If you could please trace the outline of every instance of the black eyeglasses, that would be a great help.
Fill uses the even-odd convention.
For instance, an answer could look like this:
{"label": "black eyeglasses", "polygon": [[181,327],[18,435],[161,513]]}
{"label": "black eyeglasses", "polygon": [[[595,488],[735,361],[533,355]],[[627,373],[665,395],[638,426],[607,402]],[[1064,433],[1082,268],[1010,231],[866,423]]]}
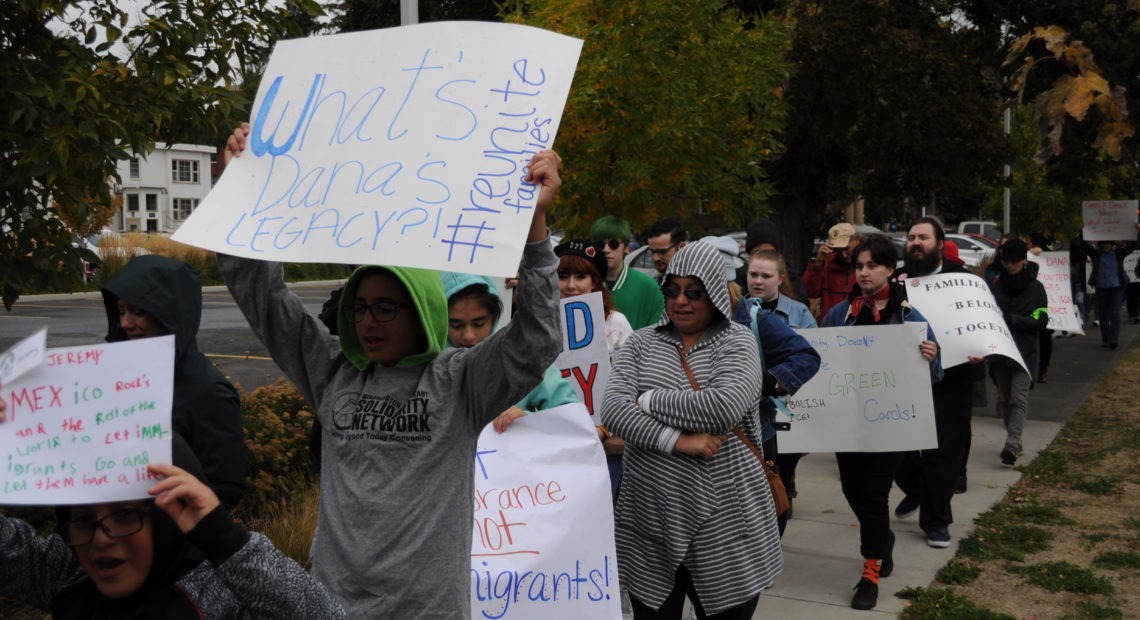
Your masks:
{"label": "black eyeglasses", "polygon": [[614,239],[599,241],[596,243],[602,244],[606,246],[611,250],[617,250],[623,243],[622,241]]}
{"label": "black eyeglasses", "polygon": [[696,301],[705,297],[705,291],[699,288],[687,288],[683,290],[678,286],[674,284],[666,284],[661,287],[662,294],[668,299],[673,299],[683,294],[688,300]]}
{"label": "black eyeglasses", "polygon": [[69,546],[78,546],[88,544],[93,541],[96,528],[101,529],[109,538],[122,538],[141,531],[147,511],[141,508],[135,508],[113,512],[97,520],[84,518],[67,521],[61,524],[60,533]]}
{"label": "black eyeglasses", "polygon": [[663,256],[675,248],[680,244],[678,243],[674,243],[662,249],[657,249],[649,248],[649,251],[654,255]]}
{"label": "black eyeglasses", "polygon": [[352,318],[356,323],[363,321],[365,314],[369,313],[376,322],[388,322],[394,320],[400,307],[407,307],[412,305],[406,302],[398,302],[390,300],[380,300],[370,304],[364,304],[358,303],[346,308],[346,314]]}

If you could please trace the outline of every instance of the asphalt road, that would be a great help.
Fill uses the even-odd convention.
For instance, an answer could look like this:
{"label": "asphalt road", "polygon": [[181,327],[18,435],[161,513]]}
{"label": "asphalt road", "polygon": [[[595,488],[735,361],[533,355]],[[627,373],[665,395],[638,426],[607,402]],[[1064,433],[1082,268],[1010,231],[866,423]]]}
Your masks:
{"label": "asphalt road", "polygon": [[[206,287],[203,291],[203,315],[197,339],[199,349],[209,357],[232,382],[248,390],[271,383],[282,376],[280,369],[268,357],[267,350],[254,334],[224,287]],[[97,292],[81,294],[30,296],[22,297],[9,313],[0,311],[0,352],[45,325],[48,327],[47,347],[54,348],[85,345],[104,341],[107,330],[107,320],[101,295]],[[312,313],[317,314],[333,289],[340,287],[341,281],[296,284],[291,286]]]}

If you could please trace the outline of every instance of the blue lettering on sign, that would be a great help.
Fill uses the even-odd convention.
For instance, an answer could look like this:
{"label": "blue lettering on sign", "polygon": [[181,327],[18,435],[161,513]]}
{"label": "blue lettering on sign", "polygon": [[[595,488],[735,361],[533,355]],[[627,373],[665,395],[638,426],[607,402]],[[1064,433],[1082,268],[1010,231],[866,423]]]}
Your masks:
{"label": "blue lettering on sign", "polygon": [[[592,343],[594,336],[594,324],[590,307],[586,302],[576,301],[565,304],[566,333],[568,350],[575,350],[583,348]],[[579,322],[584,328],[584,332],[579,332]]]}
{"label": "blue lettering on sign", "polygon": [[884,409],[876,399],[869,399],[864,403],[863,412],[863,416],[865,420],[869,422],[894,421],[908,421],[914,418],[914,405],[912,404],[910,409],[906,409],[901,405],[897,403]]}
{"label": "blue lettering on sign", "polygon": [[[530,157],[551,145],[556,118],[546,116],[540,105],[549,78],[543,64],[529,57],[515,58],[501,70],[503,77],[474,78],[481,75],[494,76],[494,67],[464,65],[464,51],[414,50],[414,60],[385,76],[390,82],[337,88],[336,77],[326,73],[267,76],[269,84],[254,115],[248,150],[256,157],[269,157],[268,172],[249,210],[236,216],[225,238],[226,244],[259,253],[321,243],[324,248],[389,247],[408,235],[431,248],[433,240],[445,245],[447,262],[474,263],[480,250],[494,249],[493,236],[507,217],[527,216],[533,209],[541,188],[527,180]],[[376,147],[377,159],[346,157],[319,162],[301,156],[307,147],[402,141],[437,141],[442,150],[431,148],[420,161],[408,161],[409,153]],[[471,140],[481,125],[488,125],[480,134],[487,141],[466,192],[454,190],[454,177],[446,174],[454,144]],[[433,118],[430,135],[414,136],[423,124],[409,122],[413,110],[418,118]],[[465,151],[479,153],[479,145]]]}
{"label": "blue lettering on sign", "polygon": [[481,617],[493,620],[505,617],[511,606],[521,601],[536,604],[540,603],[577,602],[599,603],[612,600],[612,585],[611,557],[603,554],[601,565],[592,568],[579,559],[575,561],[572,569],[559,572],[551,568],[539,571],[528,570],[524,572],[507,569],[501,570],[493,569],[487,561],[481,561],[481,568],[471,568],[472,590],[480,603],[489,603],[486,607],[480,606],[479,612]]}

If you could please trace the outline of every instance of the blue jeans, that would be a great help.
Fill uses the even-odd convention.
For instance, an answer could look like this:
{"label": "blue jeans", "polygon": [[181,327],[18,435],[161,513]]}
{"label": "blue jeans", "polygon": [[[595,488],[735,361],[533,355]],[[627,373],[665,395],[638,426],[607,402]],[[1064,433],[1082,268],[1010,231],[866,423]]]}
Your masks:
{"label": "blue jeans", "polygon": [[1111,288],[1096,288],[1096,305],[1102,342],[1102,345],[1110,346],[1118,344],[1120,331],[1121,312],[1124,296],[1124,287],[1115,287]]}

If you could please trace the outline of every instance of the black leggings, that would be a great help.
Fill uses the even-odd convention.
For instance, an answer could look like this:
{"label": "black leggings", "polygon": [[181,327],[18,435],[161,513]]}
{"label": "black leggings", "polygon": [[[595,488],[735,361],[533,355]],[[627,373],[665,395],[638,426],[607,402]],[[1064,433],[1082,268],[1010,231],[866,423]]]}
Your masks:
{"label": "black leggings", "polygon": [[682,620],[684,601],[687,595],[693,603],[697,616],[701,620],[751,620],[758,604],[759,594],[745,602],[715,615],[705,614],[687,570],[682,564],[676,572],[674,588],[659,610],[655,610],[640,602],[631,592],[630,599],[635,620]]}

